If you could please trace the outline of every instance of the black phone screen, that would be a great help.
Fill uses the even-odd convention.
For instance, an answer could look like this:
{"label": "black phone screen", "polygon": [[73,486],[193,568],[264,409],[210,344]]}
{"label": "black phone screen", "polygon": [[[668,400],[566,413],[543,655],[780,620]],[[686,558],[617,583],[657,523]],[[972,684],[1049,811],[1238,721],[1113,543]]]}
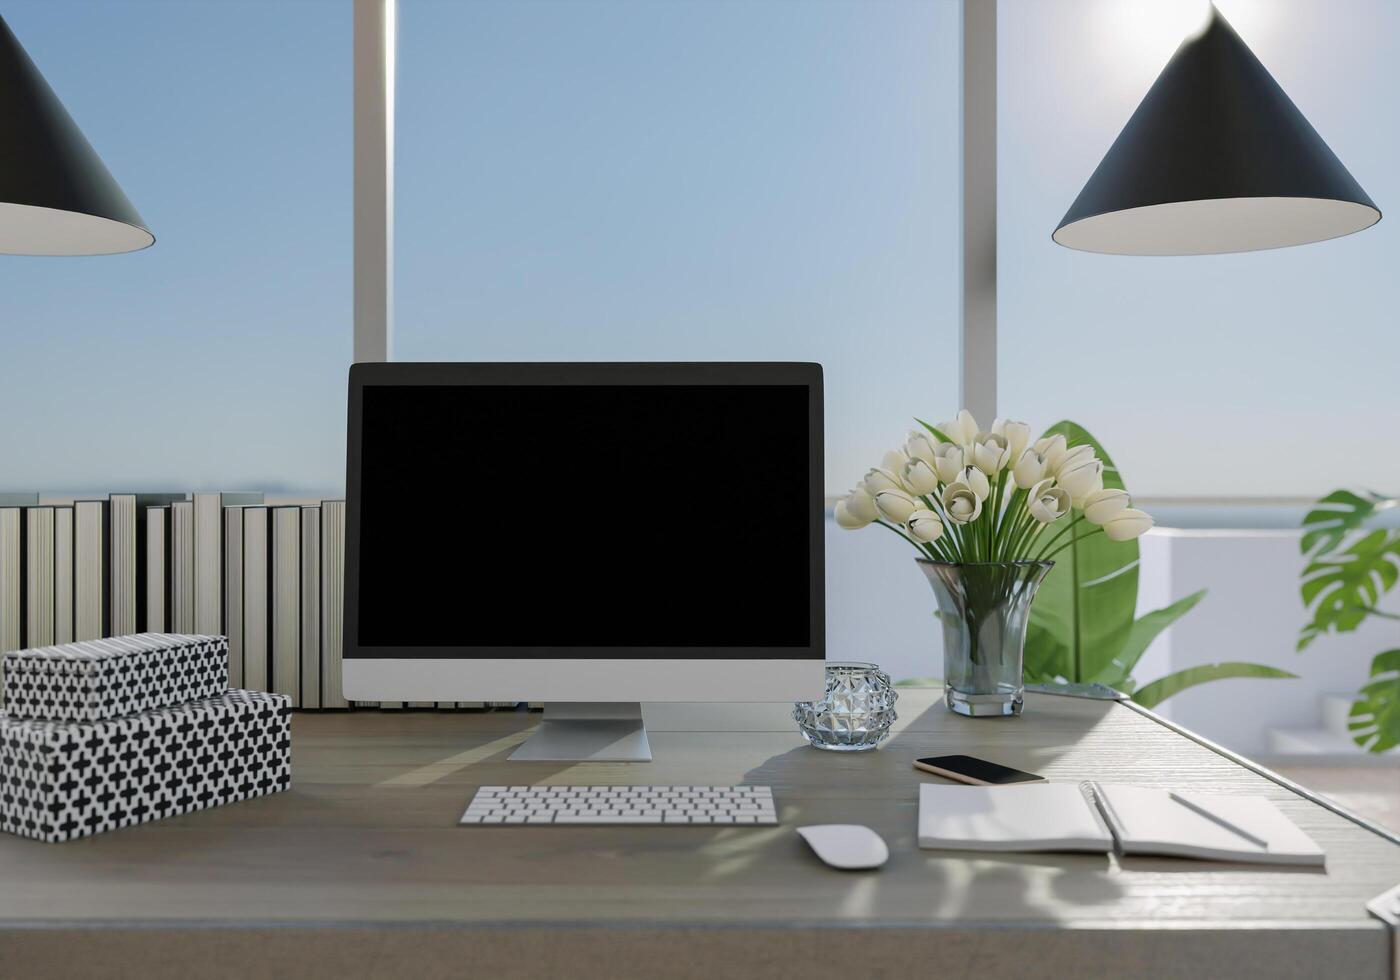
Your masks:
{"label": "black phone screen", "polygon": [[1043,781],[1043,777],[1030,773],[965,755],[951,755],[918,759],[920,764],[933,768],[961,774],[982,783],[997,785]]}

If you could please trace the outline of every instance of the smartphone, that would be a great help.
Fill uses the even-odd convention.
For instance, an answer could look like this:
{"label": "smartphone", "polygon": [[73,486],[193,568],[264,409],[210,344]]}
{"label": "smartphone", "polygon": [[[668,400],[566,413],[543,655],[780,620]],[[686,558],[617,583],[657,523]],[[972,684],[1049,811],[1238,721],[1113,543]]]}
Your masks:
{"label": "smartphone", "polygon": [[1045,777],[965,755],[950,755],[918,759],[913,764],[915,768],[961,782],[976,785],[1002,785],[1045,781]]}

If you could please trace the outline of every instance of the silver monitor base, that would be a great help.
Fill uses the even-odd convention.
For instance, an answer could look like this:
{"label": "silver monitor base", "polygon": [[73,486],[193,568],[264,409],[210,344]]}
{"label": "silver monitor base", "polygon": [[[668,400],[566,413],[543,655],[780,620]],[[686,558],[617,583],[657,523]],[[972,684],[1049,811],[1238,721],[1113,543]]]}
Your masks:
{"label": "silver monitor base", "polygon": [[581,703],[547,703],[539,729],[510,755],[510,761],[625,762],[651,762],[652,755],[639,703]]}

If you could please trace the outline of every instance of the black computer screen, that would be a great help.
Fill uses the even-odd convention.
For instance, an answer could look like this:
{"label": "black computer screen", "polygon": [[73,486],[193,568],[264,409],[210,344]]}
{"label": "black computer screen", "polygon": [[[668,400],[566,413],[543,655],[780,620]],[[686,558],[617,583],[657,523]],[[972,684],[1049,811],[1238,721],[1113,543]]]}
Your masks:
{"label": "black computer screen", "polygon": [[511,657],[653,657],[655,648],[750,648],[748,653],[717,652],[714,656],[772,656],[771,648],[801,648],[812,644],[812,475],[807,385],[387,385],[363,387],[358,457],[358,646],[406,649],[401,656],[470,656],[472,647],[512,648]]}

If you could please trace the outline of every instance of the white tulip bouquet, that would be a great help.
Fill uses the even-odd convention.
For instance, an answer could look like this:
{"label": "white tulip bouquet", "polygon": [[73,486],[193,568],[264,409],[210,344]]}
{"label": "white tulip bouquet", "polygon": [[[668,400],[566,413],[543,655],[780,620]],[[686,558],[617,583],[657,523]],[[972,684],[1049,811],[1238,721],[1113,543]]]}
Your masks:
{"label": "white tulip bouquet", "polygon": [[904,538],[930,560],[959,564],[1048,560],[1074,543],[1098,532],[1117,542],[1137,538],[1153,525],[1151,516],[1134,508],[1126,490],[1103,487],[1103,465],[1090,445],[1069,446],[1060,433],[1030,443],[1030,428],[1025,422],[997,419],[990,432],[980,430],[971,413],[963,409],[955,419],[935,427],[918,419],[926,431],[912,431],[903,449],[886,453],[880,466],[868,470],[862,482],[834,507],[838,526],[855,530],[877,523]]}

